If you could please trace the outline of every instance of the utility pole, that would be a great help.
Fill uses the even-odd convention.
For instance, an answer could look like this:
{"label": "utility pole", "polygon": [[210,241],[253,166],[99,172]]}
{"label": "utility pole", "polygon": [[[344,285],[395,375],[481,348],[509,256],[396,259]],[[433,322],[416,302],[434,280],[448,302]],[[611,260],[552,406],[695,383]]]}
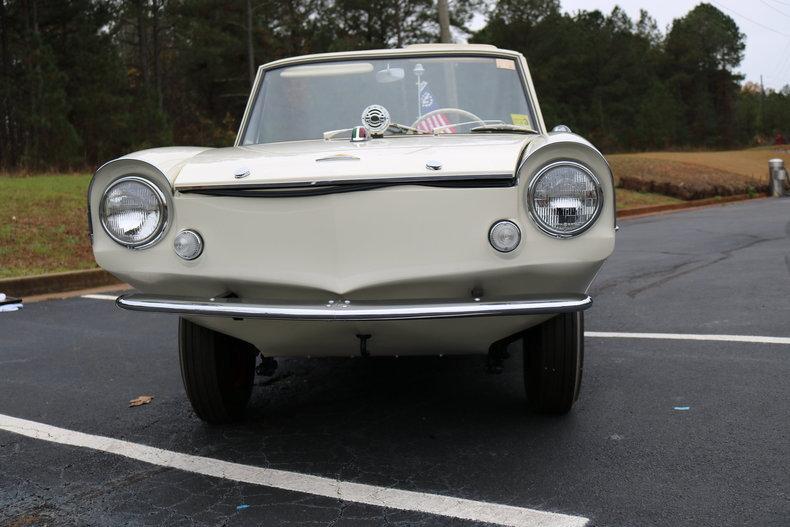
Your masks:
{"label": "utility pole", "polygon": [[450,30],[448,0],[437,0],[437,5],[439,14],[440,36],[440,43],[452,43],[452,38],[450,32]]}

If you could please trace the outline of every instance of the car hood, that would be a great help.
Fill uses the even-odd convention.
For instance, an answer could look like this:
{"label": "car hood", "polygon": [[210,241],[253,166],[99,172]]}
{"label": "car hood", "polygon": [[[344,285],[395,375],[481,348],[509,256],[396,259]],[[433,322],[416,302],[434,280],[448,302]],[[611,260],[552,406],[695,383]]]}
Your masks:
{"label": "car hood", "polygon": [[[224,187],[287,186],[308,186],[317,184],[413,180],[432,178],[466,178],[491,179],[513,177],[523,151],[527,144],[537,136],[506,134],[476,135],[443,135],[382,138],[354,144],[347,140],[316,140],[263,144],[207,150],[189,159],[182,167],[174,182],[175,188],[181,190]],[[441,165],[438,171],[427,167],[433,164]]]}

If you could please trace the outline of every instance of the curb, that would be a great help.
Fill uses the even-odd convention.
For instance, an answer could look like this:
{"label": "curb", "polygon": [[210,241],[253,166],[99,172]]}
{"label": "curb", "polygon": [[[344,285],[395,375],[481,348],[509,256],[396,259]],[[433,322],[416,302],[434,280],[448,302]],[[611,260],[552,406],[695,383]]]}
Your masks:
{"label": "curb", "polygon": [[123,284],[120,280],[103,269],[93,269],[81,271],[74,271],[4,279],[0,279],[0,291],[11,296],[20,297],[87,289],[110,285]]}
{"label": "curb", "polygon": [[647,215],[698,208],[751,200],[763,199],[769,197],[767,194],[758,194],[757,196],[741,195],[728,196],[724,197],[695,200],[679,203],[632,208],[618,211],[617,214],[618,219],[622,218]]}

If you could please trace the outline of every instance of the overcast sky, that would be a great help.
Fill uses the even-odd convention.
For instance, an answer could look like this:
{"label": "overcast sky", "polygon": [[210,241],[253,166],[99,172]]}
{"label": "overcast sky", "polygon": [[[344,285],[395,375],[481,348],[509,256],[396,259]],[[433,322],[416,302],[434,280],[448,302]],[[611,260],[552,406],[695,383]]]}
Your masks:
{"label": "overcast sky", "polygon": [[[746,36],[746,47],[744,59],[740,67],[740,72],[746,76],[746,80],[759,81],[762,73],[766,87],[778,89],[786,84],[790,84],[790,0],[707,0],[735,20],[741,30]],[[700,2],[689,0],[620,0],[616,1],[602,0],[561,0],[563,9],[567,12],[596,9],[609,13],[615,5],[620,5],[634,20],[638,19],[640,7],[646,9],[657,21],[660,29],[665,33],[672,20],[684,15]],[[475,20],[475,26],[479,26],[483,20]]]}

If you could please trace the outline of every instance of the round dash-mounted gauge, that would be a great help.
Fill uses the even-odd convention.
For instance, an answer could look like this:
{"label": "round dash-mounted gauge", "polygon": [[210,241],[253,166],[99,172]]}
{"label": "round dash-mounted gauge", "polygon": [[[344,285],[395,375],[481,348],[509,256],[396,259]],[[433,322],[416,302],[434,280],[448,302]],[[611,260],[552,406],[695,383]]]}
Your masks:
{"label": "round dash-mounted gauge", "polygon": [[370,133],[378,135],[387,130],[390,124],[390,116],[387,109],[380,105],[370,105],[364,109],[361,117],[362,123]]}

